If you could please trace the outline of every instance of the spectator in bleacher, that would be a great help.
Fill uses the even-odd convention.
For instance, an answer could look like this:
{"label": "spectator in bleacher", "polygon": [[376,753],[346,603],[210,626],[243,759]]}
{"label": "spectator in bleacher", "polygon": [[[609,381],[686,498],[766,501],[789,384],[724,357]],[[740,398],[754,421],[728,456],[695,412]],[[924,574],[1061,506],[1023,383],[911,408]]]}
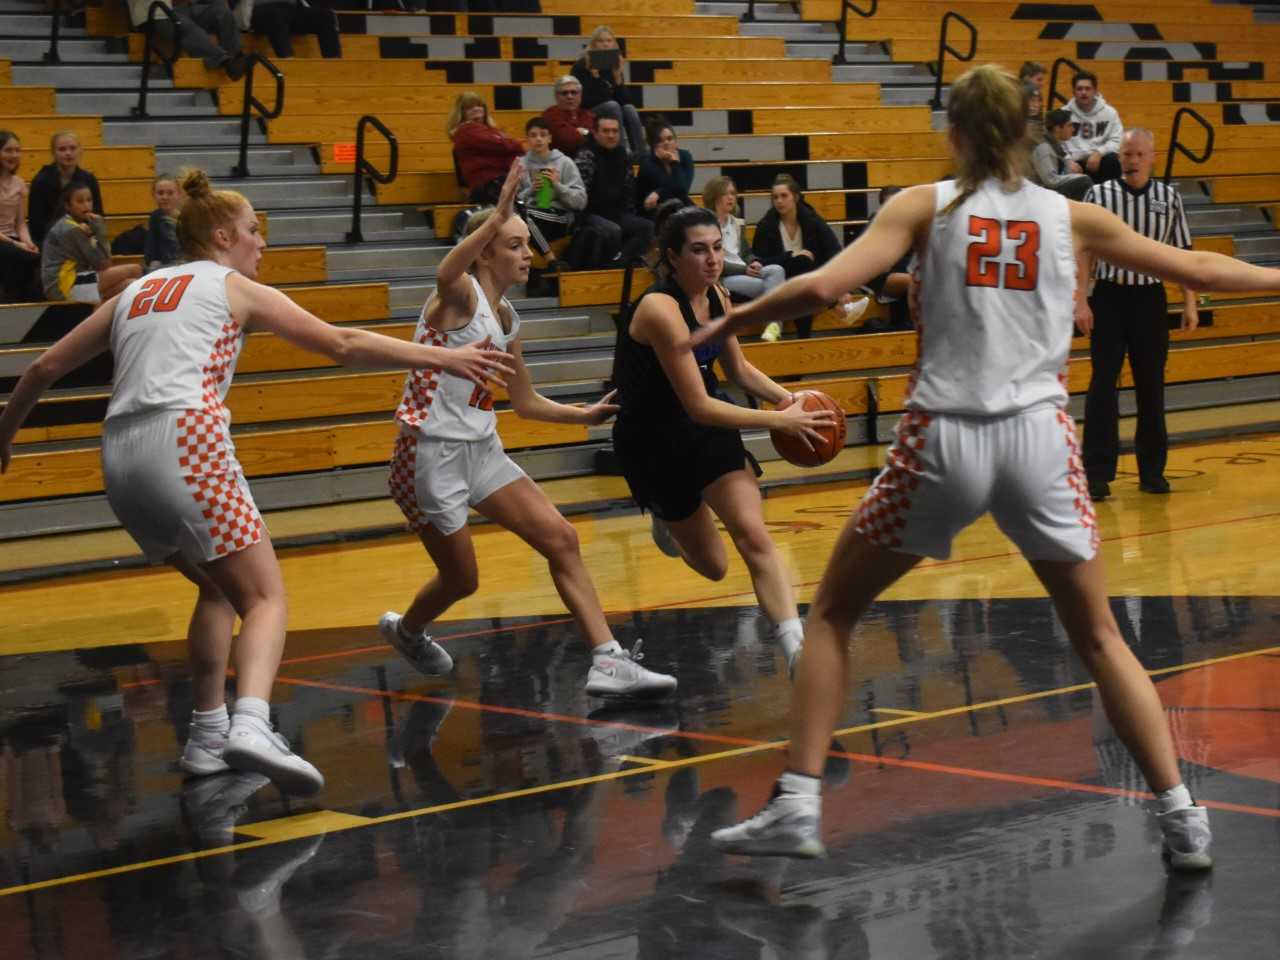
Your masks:
{"label": "spectator in bleacher", "polygon": [[93,197],[89,189],[84,183],[72,182],[65,187],[62,196],[64,216],[50,228],[42,246],[41,278],[46,298],[50,300],[73,300],[78,302],[97,303],[116,295],[141,274],[141,268],[136,264],[113,265],[103,218],[92,210]]}
{"label": "spectator in bleacher", "polygon": [[19,173],[22,152],[19,138],[12,131],[0,130],[0,295],[4,302],[23,302],[34,298],[34,282],[37,275],[40,259],[39,248],[33,241],[28,228],[26,212],[28,188]]}
{"label": "spectator in bleacher", "polygon": [[[606,26],[599,26],[592,33],[583,56],[572,67],[571,74],[579,80],[583,89],[582,106],[594,113],[596,117],[609,117],[618,120],[624,132],[623,143],[630,155],[635,158],[645,150],[644,132],[638,112],[630,102],[623,78],[625,64],[615,34]],[[609,69],[600,69],[591,65],[593,51],[617,51],[616,65]]]}
{"label": "spectator in bleacher", "polygon": [[1019,79],[1022,83],[1034,85],[1043,99],[1044,93],[1044,87],[1047,77],[1047,70],[1041,62],[1027,61],[1022,64],[1019,73]]}
{"label": "spectator in bleacher", "polygon": [[525,206],[525,218],[539,250],[549,261],[555,262],[557,258],[548,245],[572,234],[579,213],[587,207],[587,191],[575,162],[559,150],[552,147],[552,133],[549,125],[542,117],[533,117],[526,123],[525,132],[529,149],[522,159],[523,172],[517,197]]}
{"label": "spectator in bleacher", "polygon": [[1058,109],[1050,112],[1045,118],[1046,131],[1042,140],[1035,148],[1032,155],[1032,165],[1033,179],[1042,186],[1056,191],[1073,200],[1081,201],[1094,183],[1077,162],[1067,156],[1064,144],[1073,136],[1074,126],[1072,115],[1066,109]]}
{"label": "spectator in bleacher", "polygon": [[738,194],[734,181],[726,176],[718,176],[708,181],[703,194],[703,206],[715,213],[721,230],[724,260],[721,282],[732,296],[745,300],[750,300],[765,294],[783,283],[787,277],[781,264],[764,265],[754,256],[746,239],[745,222],[737,216]]}
{"label": "spectator in bleacher", "polygon": [[182,203],[182,193],[177,177],[170,174],[162,174],[153,181],[153,197],[157,206],[149,216],[144,247],[144,263],[147,273],[181,261],[181,247],[177,237],[177,219]]}
{"label": "spectator in bleacher", "polygon": [[89,188],[93,201],[93,211],[100,216],[104,215],[100,188],[95,175],[79,166],[82,151],[78,135],[68,129],[55,133],[51,139],[51,150],[54,162],[46,165],[39,170],[31,182],[29,197],[28,220],[31,237],[36,245],[42,245],[46,233],[63,212],[62,194],[65,187],[72,182],[82,183]]}
{"label": "spectator in bleacher", "polygon": [[1073,98],[1067,105],[1075,127],[1073,136],[1065,145],[1066,154],[1079,164],[1096,184],[1118,178],[1122,175],[1118,154],[1123,128],[1117,111],[1107,103],[1098,90],[1097,76],[1083,70],[1073,78]]}
{"label": "spectator in bleacher", "polygon": [[[909,296],[911,276],[915,266],[915,254],[908,251],[890,269],[874,278],[862,288],[863,292],[875,297],[877,303],[887,306],[887,317],[868,319],[865,330],[870,333],[911,330],[913,326],[911,315]],[[885,207],[891,198],[901,191],[901,187],[890,185],[882,188],[878,194],[876,214]]]}
{"label": "spectator in bleacher", "polygon": [[[168,4],[177,22],[177,45],[190,56],[202,59],[207,69],[223,69],[231,80],[240,80],[247,70],[247,59],[241,48],[240,25],[225,0],[169,0]],[[134,30],[145,33],[152,0],[128,0],[129,15]],[[170,47],[174,46],[173,25],[163,14],[156,14],[153,23],[154,37]],[[217,35],[216,43],[209,35]]]}
{"label": "spectator in bleacher", "polygon": [[1019,78],[1022,83],[1028,106],[1027,115],[1027,131],[1031,144],[1038,144],[1044,135],[1044,86],[1047,75],[1043,64],[1027,60],[1020,69]]}
{"label": "spectator in bleacher", "polygon": [[643,255],[650,245],[653,235],[653,222],[637,214],[635,181],[628,152],[622,142],[621,125],[616,118],[597,115],[591,137],[575,157],[588,197],[584,225],[600,234],[611,248],[620,251],[620,266]]}
{"label": "spectator in bleacher", "polygon": [[254,0],[250,22],[253,32],[267,37],[276,56],[280,58],[291,58],[295,55],[291,35],[313,34],[317,36],[322,56],[326,58],[340,58],[342,54],[337,16],[331,7],[321,4],[319,0],[311,0],[307,6],[298,0]]}
{"label": "spectator in bleacher", "polygon": [[555,103],[543,112],[542,117],[548,124],[552,134],[552,146],[571,157],[575,156],[590,135],[594,120],[593,112],[582,107],[583,88],[581,82],[571,74],[559,78],[554,84]]}
{"label": "spectator in bleacher", "polygon": [[650,149],[639,161],[637,179],[638,197],[641,209],[647,216],[653,216],[661,203],[670,199],[680,199],[687,205],[693,205],[689,193],[694,174],[694,162],[691,152],[678,147],[675,130],[663,119],[650,127]]}
{"label": "spectator in bleacher", "polygon": [[469,198],[472,203],[496,204],[503,182],[514,160],[524,157],[525,149],[521,143],[503,133],[492,119],[485,101],[475,93],[467,92],[458,96],[447,122],[447,131],[454,145],[453,152],[459,177],[469,192]]}
{"label": "spectator in bleacher", "polygon": [[[799,183],[788,174],[778,174],[771,191],[772,208],[757,224],[753,245],[754,256],[764,265],[781,265],[787,278],[798,276],[826,263],[841,251],[841,244],[829,225],[804,199]],[[801,317],[795,321],[797,337],[805,340],[811,333],[813,317]],[[767,325],[761,337],[766,340],[778,340],[782,335],[781,325],[775,322]]]}

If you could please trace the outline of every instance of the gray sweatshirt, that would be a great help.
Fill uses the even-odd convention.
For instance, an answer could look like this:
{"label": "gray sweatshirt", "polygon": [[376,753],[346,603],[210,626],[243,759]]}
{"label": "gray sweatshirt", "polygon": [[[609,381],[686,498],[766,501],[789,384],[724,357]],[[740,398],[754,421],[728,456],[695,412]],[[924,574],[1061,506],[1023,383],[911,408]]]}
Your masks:
{"label": "gray sweatshirt", "polygon": [[555,185],[554,206],[573,211],[581,211],[587,206],[587,192],[579,170],[574,161],[557,149],[551,149],[546,158],[540,159],[528,151],[521,160],[524,168],[517,197],[531,207],[535,204],[538,188],[537,172],[543,169],[554,168],[559,172],[559,182]]}
{"label": "gray sweatshirt", "polygon": [[46,297],[52,300],[64,300],[79,275],[94,273],[110,259],[110,248],[103,221],[100,217],[89,221],[94,234],[92,238],[86,235],[80,223],[65,214],[47,233],[42,245],[41,280]]}
{"label": "gray sweatshirt", "polygon": [[1118,153],[1123,132],[1123,128],[1117,111],[1106,102],[1102,95],[1098,94],[1092,109],[1088,112],[1082,110],[1074,98],[1064,108],[1071,113],[1076,132],[1064,145],[1066,154],[1079,162],[1096,151],[1102,154]]}

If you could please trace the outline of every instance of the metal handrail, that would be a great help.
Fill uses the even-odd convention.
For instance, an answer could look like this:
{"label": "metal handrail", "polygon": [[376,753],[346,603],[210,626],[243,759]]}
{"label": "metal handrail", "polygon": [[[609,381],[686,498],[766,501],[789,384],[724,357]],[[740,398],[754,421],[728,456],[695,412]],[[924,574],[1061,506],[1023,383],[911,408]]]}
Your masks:
{"label": "metal handrail", "polygon": [[1051,67],[1048,96],[1044,106],[1046,112],[1053,110],[1055,106],[1055,100],[1067,105],[1073,97],[1064,96],[1057,92],[1057,82],[1059,67],[1068,65],[1073,71],[1073,75],[1084,72],[1082,67],[1068,58],[1060,57],[1053,62]]}
{"label": "metal handrail", "polygon": [[[179,42],[179,26],[176,16],[171,8],[161,0],[154,0],[148,9],[146,21],[144,25],[145,42],[138,103],[130,111],[134,117],[147,117],[146,102],[148,95],[153,53],[163,63],[171,79],[173,75],[173,65],[178,56]],[[157,11],[163,14],[171,23],[173,35],[173,52],[167,55],[154,44],[154,15]]]}
{"label": "metal handrail", "polygon": [[878,9],[878,0],[871,0],[869,8],[865,10],[857,6],[850,0],[842,0],[841,14],[838,26],[839,36],[837,53],[833,57],[833,64],[846,64],[845,51],[848,15],[851,11],[864,18],[874,17]]}
{"label": "metal handrail", "polygon": [[[1215,128],[1199,112],[1189,107],[1182,107],[1175,113],[1163,181],[1167,183],[1171,177],[1175,153],[1181,153],[1195,163],[1205,163],[1213,153],[1215,138]],[[1207,138],[1203,152],[1199,157],[1192,153],[1179,141],[1179,133],[1181,120],[1184,115],[1190,116],[1198,122],[1206,132]]]}
{"label": "metal handrail", "polygon": [[[973,59],[976,52],[978,31],[972,22],[962,15],[953,11],[947,11],[943,16],[940,23],[938,53],[935,65],[936,78],[934,95],[930,105],[933,110],[942,110],[943,63],[946,54],[950,53],[955,59],[964,62]],[[953,20],[958,20],[970,30],[968,54],[962,54],[947,43],[949,23]]]}
{"label": "metal handrail", "polygon": [[[346,234],[346,241],[351,244],[364,242],[361,227],[363,189],[361,176],[367,175],[379,184],[389,184],[396,178],[398,171],[398,142],[394,134],[375,116],[365,114],[358,120],[356,134],[356,156],[353,175],[352,229]],[[389,170],[386,174],[378,170],[364,155],[365,130],[368,125],[374,126],[387,140],[391,149]]]}
{"label": "metal handrail", "polygon": [[[249,131],[252,110],[256,109],[261,119],[268,120],[278,118],[283,110],[285,84],[284,75],[270,60],[258,53],[250,53],[247,59],[247,70],[245,75],[240,130],[239,163],[231,170],[234,177],[241,178],[250,176],[247,160]],[[259,63],[274,77],[276,83],[275,106],[269,110],[253,94],[253,82],[256,68]]]}
{"label": "metal handrail", "polygon": [[42,62],[52,65],[61,63],[58,47],[62,17],[62,5],[61,0],[53,0],[51,17],[50,40],[49,48],[42,56]]}

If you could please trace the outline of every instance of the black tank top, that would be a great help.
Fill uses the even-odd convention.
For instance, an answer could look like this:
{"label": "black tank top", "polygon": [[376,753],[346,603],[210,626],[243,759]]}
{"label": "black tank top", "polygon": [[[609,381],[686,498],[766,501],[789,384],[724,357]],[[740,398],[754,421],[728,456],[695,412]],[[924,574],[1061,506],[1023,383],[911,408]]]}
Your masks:
{"label": "black tank top", "polygon": [[[686,325],[691,332],[699,327],[688,297],[674,280],[659,280],[636,301],[618,331],[612,379],[621,409],[618,419],[634,426],[650,424],[669,424],[689,419],[653,348],[632,340],[629,331],[631,319],[645,298],[656,293],[666,294],[677,302]],[[723,348],[718,342],[702,346],[694,354],[708,395],[716,396],[719,380],[712,369]],[[723,315],[724,307],[715,288],[709,288],[708,293],[710,318],[714,319]]]}

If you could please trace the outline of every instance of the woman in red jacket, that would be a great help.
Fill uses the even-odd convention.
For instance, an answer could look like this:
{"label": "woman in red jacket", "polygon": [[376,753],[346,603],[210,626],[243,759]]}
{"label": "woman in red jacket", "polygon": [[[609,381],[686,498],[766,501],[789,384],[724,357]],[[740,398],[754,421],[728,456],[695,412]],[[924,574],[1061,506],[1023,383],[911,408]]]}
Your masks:
{"label": "woman in red jacket", "polygon": [[469,192],[469,198],[472,203],[495,204],[501,190],[502,183],[514,160],[524,155],[525,151],[522,143],[504,134],[494,123],[484,100],[474,93],[469,92],[458,95],[447,123],[447,131],[454,145],[453,153],[458,176]]}

